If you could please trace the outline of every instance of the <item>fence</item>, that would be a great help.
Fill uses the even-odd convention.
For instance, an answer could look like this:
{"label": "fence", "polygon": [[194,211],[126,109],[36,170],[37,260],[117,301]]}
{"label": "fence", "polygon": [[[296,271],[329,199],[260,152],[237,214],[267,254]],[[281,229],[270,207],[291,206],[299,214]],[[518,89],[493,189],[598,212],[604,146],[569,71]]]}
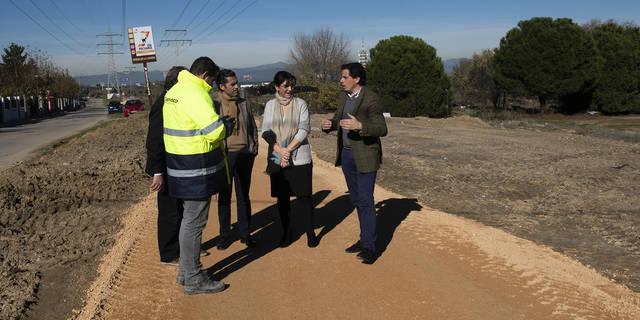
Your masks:
{"label": "fence", "polygon": [[78,110],[84,108],[84,104],[77,99],[50,96],[46,97],[26,96],[12,96],[6,97],[0,96],[0,123],[4,124],[19,123],[34,118],[40,118],[61,115],[65,112]]}

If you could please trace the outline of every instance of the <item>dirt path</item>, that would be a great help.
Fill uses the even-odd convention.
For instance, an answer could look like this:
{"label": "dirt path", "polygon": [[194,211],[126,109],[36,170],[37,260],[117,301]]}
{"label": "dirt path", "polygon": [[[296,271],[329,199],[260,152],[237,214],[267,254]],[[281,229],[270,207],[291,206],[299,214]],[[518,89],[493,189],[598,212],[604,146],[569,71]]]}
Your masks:
{"label": "dirt path", "polygon": [[[274,200],[268,196],[268,177],[263,174],[265,150],[261,150],[255,169],[252,195],[254,211],[253,228],[259,247],[250,251],[237,242],[225,251],[210,249],[211,255],[201,260],[209,272],[231,285],[224,293],[213,295],[185,296],[175,281],[176,267],[160,266],[157,250],[153,194],[131,209],[123,223],[125,227],[112,251],[103,259],[98,278],[91,288],[85,307],[77,319],[273,319],[290,318],[347,319],[373,318],[379,319],[640,319],[640,295],[613,283],[592,270],[558,253],[490,227],[423,207],[416,202],[378,187],[375,195],[378,202],[379,243],[384,252],[375,265],[364,265],[342,250],[358,238],[357,218],[348,202],[341,171],[315,158],[314,183],[316,206],[316,230],[322,237],[319,248],[307,249],[304,235],[289,248],[281,249],[276,247],[280,232]],[[218,230],[215,199],[205,233],[206,247],[212,247]],[[302,226],[297,227],[297,237],[302,234]]]}

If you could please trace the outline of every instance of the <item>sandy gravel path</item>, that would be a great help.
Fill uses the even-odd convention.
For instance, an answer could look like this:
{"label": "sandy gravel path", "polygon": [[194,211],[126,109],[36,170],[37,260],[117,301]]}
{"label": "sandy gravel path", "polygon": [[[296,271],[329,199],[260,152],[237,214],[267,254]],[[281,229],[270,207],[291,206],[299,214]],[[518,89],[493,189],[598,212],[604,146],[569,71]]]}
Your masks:
{"label": "sandy gravel path", "polygon": [[[276,247],[280,231],[274,199],[269,197],[268,177],[263,174],[265,149],[262,149],[254,170],[252,194],[254,235],[260,246],[248,251],[239,241],[223,252],[210,248],[211,255],[202,259],[205,268],[216,277],[231,285],[224,293],[213,295],[185,296],[175,281],[176,268],[160,266],[156,243],[154,194],[130,209],[124,220],[124,227],[113,249],[103,260],[98,277],[88,294],[86,307],[78,314],[77,319],[280,319],[284,318],[343,319],[640,319],[640,295],[611,282],[594,271],[556,252],[490,227],[424,207],[416,201],[377,187],[375,196],[378,204],[379,246],[385,251],[375,265],[364,265],[343,250],[358,238],[358,222],[345,193],[346,187],[340,170],[315,158],[314,181],[316,208],[316,232],[322,235],[320,247],[308,249],[301,224],[297,230],[298,241],[286,249]],[[205,247],[212,247],[218,230],[216,207],[214,199],[204,237]]]}

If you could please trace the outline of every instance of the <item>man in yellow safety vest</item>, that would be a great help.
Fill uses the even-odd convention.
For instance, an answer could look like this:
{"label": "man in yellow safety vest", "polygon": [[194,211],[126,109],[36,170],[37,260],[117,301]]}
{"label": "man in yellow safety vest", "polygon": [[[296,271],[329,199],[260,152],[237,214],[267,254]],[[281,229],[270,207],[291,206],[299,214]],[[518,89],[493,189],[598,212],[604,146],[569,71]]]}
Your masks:
{"label": "man in yellow safety vest", "polygon": [[200,257],[200,248],[203,230],[207,222],[211,196],[226,187],[228,180],[224,150],[224,140],[226,136],[227,128],[232,128],[233,124],[222,118],[215,112],[209,92],[212,88],[212,84],[220,69],[209,57],[200,57],[194,61],[190,69],[181,71],[178,76],[178,82],[166,94],[163,108],[164,144],[165,144],[169,195],[182,201],[184,210],[179,234],[180,254],[177,282],[184,285],[184,292],[188,294],[209,293],[219,292],[225,289],[225,284],[221,281],[212,280],[201,270]]}

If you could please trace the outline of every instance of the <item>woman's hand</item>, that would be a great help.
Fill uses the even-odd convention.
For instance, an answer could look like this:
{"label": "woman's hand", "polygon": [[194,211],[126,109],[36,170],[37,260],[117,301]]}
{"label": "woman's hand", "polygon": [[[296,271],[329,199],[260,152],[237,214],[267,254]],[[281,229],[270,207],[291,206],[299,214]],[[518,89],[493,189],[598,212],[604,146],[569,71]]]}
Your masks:
{"label": "woman's hand", "polygon": [[280,164],[281,168],[285,168],[289,166],[290,166],[290,162],[289,161],[287,157],[287,159],[283,158],[281,158],[281,160]]}
{"label": "woman's hand", "polygon": [[280,157],[284,159],[285,157],[288,161],[291,152],[286,148],[283,148],[276,144],[274,147],[274,151],[278,153],[280,156]]}

